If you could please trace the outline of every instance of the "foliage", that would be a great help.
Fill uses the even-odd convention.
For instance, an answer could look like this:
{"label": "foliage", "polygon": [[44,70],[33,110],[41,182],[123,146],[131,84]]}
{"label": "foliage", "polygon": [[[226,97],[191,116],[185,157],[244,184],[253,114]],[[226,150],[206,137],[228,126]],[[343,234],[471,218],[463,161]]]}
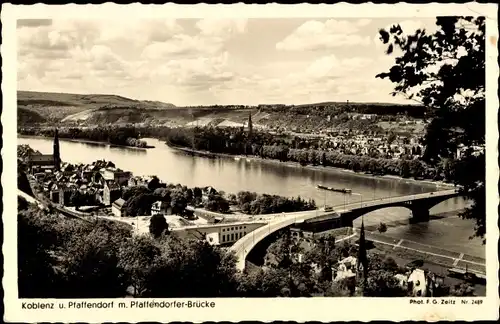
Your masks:
{"label": "foliage", "polygon": [[28,194],[29,195],[33,196],[33,193],[28,179],[21,162],[20,164],[18,160],[17,177],[17,188],[22,191]]}
{"label": "foliage", "polygon": [[133,216],[150,215],[151,211],[151,207],[153,203],[158,199],[154,194],[148,193],[142,193],[135,196],[133,196],[126,200],[123,206],[124,211],[127,216]]}
{"label": "foliage", "polygon": [[121,245],[119,251],[119,266],[127,275],[133,288],[135,298],[136,297],[141,296],[145,291],[151,273],[159,261],[161,251],[159,247],[146,236],[140,236],[132,238],[122,244]]}
{"label": "foliage", "polygon": [[385,223],[381,222],[380,223],[377,228],[377,229],[379,233],[383,233],[387,231],[387,225]]}
{"label": "foliage", "polygon": [[316,208],[315,200],[304,200],[299,197],[295,198],[290,198],[274,195],[262,194],[258,194],[254,192],[242,191],[237,194],[236,200],[242,212],[253,215],[262,214],[282,213],[299,211],[312,210]]}
{"label": "foliage", "polygon": [[204,204],[205,209],[211,211],[223,213],[227,213],[229,210],[229,202],[219,194],[212,194],[210,195],[209,195],[207,200]]}
{"label": "foliage", "polygon": [[468,283],[460,283],[462,284],[457,284],[450,287],[450,296],[460,297],[469,296],[474,296],[474,286]]}
{"label": "foliage", "polygon": [[155,214],[150,218],[149,231],[152,235],[156,238],[160,237],[163,233],[168,232],[168,224],[164,215],[160,214]]}
{"label": "foliage", "polygon": [[[308,252],[305,246],[288,235],[283,236],[270,246],[267,256],[273,255],[273,262],[260,269],[243,273],[237,271],[235,255],[201,240],[193,240],[181,238],[174,234],[154,239],[148,235],[132,236],[131,227],[119,222],[99,220],[95,222],[67,218],[42,211],[33,206],[29,206],[18,213],[18,250],[19,296],[25,298],[107,298],[124,297],[132,293],[134,297],[149,298],[196,297],[200,298],[219,297],[295,297],[318,296],[354,296],[355,281],[350,280],[332,281],[332,275],[320,269],[335,266],[335,261],[347,255],[357,255],[353,245],[344,243],[334,247],[334,238],[314,239],[309,247],[315,252]],[[383,258],[376,254],[369,254],[368,280],[363,292],[365,296],[381,297],[405,296],[405,292],[393,276],[401,270],[392,258]],[[473,287],[465,284],[452,287],[451,294],[455,296],[469,296],[473,294]]]}
{"label": "foliage", "polygon": [[32,207],[18,212],[18,220],[17,224],[18,236],[17,234],[18,244],[17,248],[18,254],[18,289],[20,298],[43,298],[47,292],[50,292],[56,280],[56,272],[52,265],[55,261],[51,252],[57,245],[57,233],[54,232],[49,217],[34,207]]}
{"label": "foliage", "polygon": [[161,250],[161,256],[155,268],[150,272],[146,285],[146,290],[142,297],[227,297],[233,294],[236,288],[235,273],[235,261],[234,256],[212,246],[205,241],[185,240],[172,236],[166,236],[161,242],[157,243]]}
{"label": "foliage", "polygon": [[437,31],[431,34],[419,29],[412,35],[406,35],[399,25],[380,31],[381,39],[387,46],[387,55],[399,50],[400,55],[396,57],[395,64],[389,72],[381,73],[377,77],[390,79],[395,85],[395,94],[403,94],[409,98],[417,100],[429,109],[431,120],[424,139],[425,148],[424,159],[432,165],[438,165],[441,158],[452,158],[459,147],[471,148],[475,146],[483,149],[479,151],[468,149],[463,153],[465,157],[459,161],[462,171],[468,168],[469,172],[457,172],[454,178],[456,183],[463,186],[463,190],[475,203],[461,216],[476,219],[475,235],[484,238],[485,230],[485,175],[484,171],[485,119],[485,17],[438,17],[436,21]]}
{"label": "foliage", "polygon": [[103,298],[113,298],[124,296],[127,286],[127,279],[124,272],[118,267],[118,248],[123,238],[115,233],[117,231],[109,230],[104,226],[93,226],[85,229],[86,235],[74,235],[68,238],[64,245],[66,252],[61,263],[63,270],[63,277],[64,289],[61,293],[61,297],[70,298],[90,298],[96,296]]}
{"label": "foliage", "polygon": [[[95,127],[82,128],[74,127],[65,128],[65,127],[59,128],[59,138],[76,139],[87,140],[101,142],[105,142],[116,145],[121,145],[137,147],[147,147],[147,143],[138,139],[140,137],[139,132],[135,126],[124,126],[120,127],[114,126],[97,126]],[[52,137],[53,135],[53,128],[51,127],[44,128],[36,127],[24,127],[20,129],[20,133],[24,135],[30,135]]]}

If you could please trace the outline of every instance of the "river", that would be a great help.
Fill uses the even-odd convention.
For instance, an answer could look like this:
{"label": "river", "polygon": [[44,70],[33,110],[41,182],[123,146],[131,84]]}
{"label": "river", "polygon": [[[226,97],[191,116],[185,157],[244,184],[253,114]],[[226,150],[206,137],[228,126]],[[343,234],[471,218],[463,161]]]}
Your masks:
{"label": "river", "polygon": [[[213,186],[216,190],[223,190],[227,193],[235,193],[244,190],[294,197],[313,198],[318,205],[328,204],[332,206],[384,197],[408,195],[440,190],[448,188],[431,183],[423,183],[402,179],[395,179],[366,176],[340,170],[319,168],[313,169],[288,165],[271,161],[247,160],[243,158],[239,160],[228,157],[212,158],[189,155],[169,147],[157,139],[143,139],[156,148],[142,150],[123,147],[115,147],[104,144],[86,143],[60,140],[61,160],[72,163],[90,163],[98,159],[112,160],[117,167],[132,172],[136,175],[156,175],[162,180],[168,183],[180,183],[189,187]],[[411,212],[404,208],[387,208],[364,215],[365,226],[373,226],[381,222],[389,224],[387,235],[411,240],[459,252],[484,257],[484,249],[479,240],[469,240],[473,227],[472,222],[454,217],[434,220],[423,224],[406,224]],[[53,139],[19,136],[17,144],[26,144],[47,155],[52,152]],[[461,198],[452,198],[432,208],[430,215],[463,209],[468,203]],[[315,189],[317,184],[340,188],[350,188],[356,194],[348,195]],[[359,218],[354,225],[359,225]]]}

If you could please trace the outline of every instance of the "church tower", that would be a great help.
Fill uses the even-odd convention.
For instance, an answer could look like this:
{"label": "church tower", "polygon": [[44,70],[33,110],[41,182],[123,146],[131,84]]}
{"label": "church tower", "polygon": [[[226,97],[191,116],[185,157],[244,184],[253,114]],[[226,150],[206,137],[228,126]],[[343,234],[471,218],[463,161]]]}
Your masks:
{"label": "church tower", "polygon": [[58,133],[58,129],[56,127],[55,131],[53,147],[53,156],[55,169],[58,170],[60,169],[61,158],[60,157],[60,150]]}
{"label": "church tower", "polygon": [[253,128],[251,116],[251,112],[249,113],[248,122],[248,133],[250,139],[252,135],[252,133]]}
{"label": "church tower", "polygon": [[368,271],[368,262],[365,237],[364,222],[363,217],[362,220],[360,231],[359,241],[358,248],[357,269],[356,274],[357,280],[360,284],[362,292],[366,284]]}

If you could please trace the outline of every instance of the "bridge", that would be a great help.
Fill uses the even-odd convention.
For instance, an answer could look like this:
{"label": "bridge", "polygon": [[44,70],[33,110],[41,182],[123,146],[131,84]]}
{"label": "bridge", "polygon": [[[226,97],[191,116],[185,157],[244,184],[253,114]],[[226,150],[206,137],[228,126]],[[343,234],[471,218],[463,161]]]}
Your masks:
{"label": "bridge", "polygon": [[254,247],[266,237],[275,232],[299,222],[326,216],[340,215],[343,226],[348,226],[352,227],[353,220],[367,213],[384,208],[395,207],[404,207],[412,210],[412,217],[414,221],[428,221],[430,208],[448,199],[459,196],[461,194],[455,189],[441,191],[396,197],[389,197],[335,206],[332,211],[317,210],[275,215],[276,217],[270,221],[267,225],[260,227],[238,240],[229,250],[236,252],[237,262],[237,268],[244,271],[246,258]]}

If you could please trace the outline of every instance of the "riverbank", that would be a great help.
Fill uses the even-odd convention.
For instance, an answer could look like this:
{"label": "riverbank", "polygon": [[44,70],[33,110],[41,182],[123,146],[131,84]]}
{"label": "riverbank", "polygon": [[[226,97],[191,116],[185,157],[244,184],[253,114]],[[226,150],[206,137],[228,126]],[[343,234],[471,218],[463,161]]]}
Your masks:
{"label": "riverbank", "polygon": [[[80,139],[64,138],[60,137],[59,140],[62,141],[75,142],[80,143],[93,144],[104,145],[108,145],[111,147],[118,147],[132,149],[140,150],[144,150],[144,151],[151,148],[155,148],[155,146],[138,147],[134,146],[123,145],[108,143],[110,142],[98,141],[88,140],[84,139]],[[43,136],[39,135],[27,135],[19,134],[16,136],[23,138],[31,138],[48,139],[52,139],[52,137]]]}
{"label": "riverbank", "polygon": [[255,156],[235,155],[224,153],[215,153],[207,151],[203,151],[177,146],[167,142],[164,143],[171,148],[182,152],[199,156],[215,158],[220,157],[236,159],[244,159],[248,161],[257,161],[263,163],[269,163],[283,165],[296,168],[303,168],[311,170],[328,171],[332,171],[346,173],[363,178],[375,178],[385,180],[394,180],[403,181],[410,183],[434,185],[438,187],[451,188],[455,187],[455,185],[441,181],[430,180],[430,179],[419,180],[412,178],[405,178],[393,175],[375,175],[362,172],[357,172],[352,170],[339,168],[336,167],[312,165],[301,165],[300,163],[287,161],[287,162],[272,159],[268,159]]}

